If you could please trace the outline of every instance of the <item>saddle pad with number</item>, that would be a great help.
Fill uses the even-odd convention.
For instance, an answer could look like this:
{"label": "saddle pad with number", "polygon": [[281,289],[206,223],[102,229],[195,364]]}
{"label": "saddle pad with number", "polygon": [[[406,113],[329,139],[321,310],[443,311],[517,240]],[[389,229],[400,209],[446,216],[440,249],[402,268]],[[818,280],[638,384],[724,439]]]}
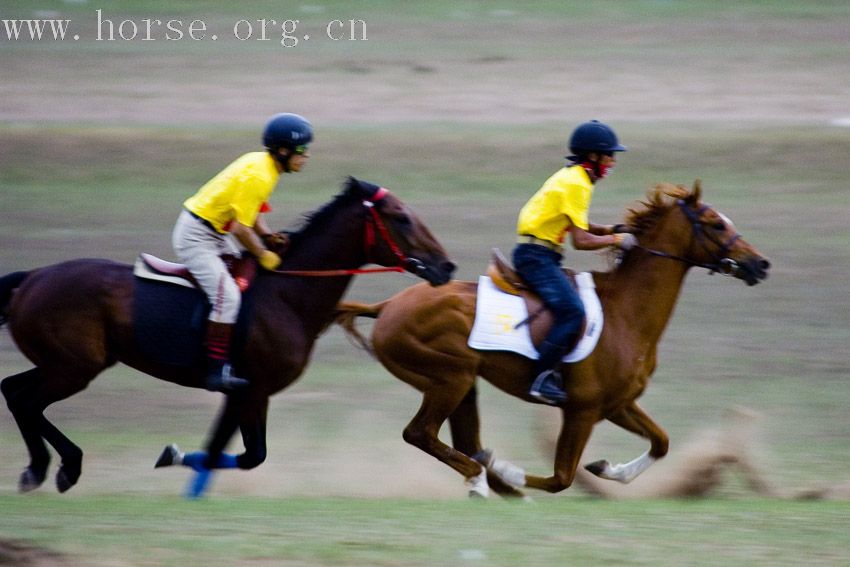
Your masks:
{"label": "saddle pad with number", "polygon": [[[522,324],[529,316],[523,297],[508,294],[498,289],[488,276],[479,276],[475,319],[468,343],[471,348],[479,350],[511,351],[534,360],[538,359],[539,355],[532,342],[527,324]],[[594,350],[603,329],[603,317],[602,306],[596,293],[592,275],[587,272],[576,274],[576,282],[580,298],[584,304],[586,315],[586,323],[584,333],[573,350],[565,355],[563,361],[569,363],[581,361]]]}

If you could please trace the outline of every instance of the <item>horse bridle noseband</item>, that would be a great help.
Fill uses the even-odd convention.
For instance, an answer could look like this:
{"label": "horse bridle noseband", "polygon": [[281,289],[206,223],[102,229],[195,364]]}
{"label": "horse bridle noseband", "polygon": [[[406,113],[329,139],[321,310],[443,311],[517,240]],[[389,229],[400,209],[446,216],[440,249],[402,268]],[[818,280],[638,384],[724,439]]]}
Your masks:
{"label": "horse bridle noseband", "polygon": [[690,222],[692,227],[690,248],[696,239],[704,250],[708,252],[708,242],[720,247],[719,253],[709,253],[714,259],[714,263],[701,263],[679,256],[665,252],[648,248],[639,244],[634,247],[642,249],[655,256],[679,261],[689,265],[708,269],[710,274],[717,273],[728,276],[735,276],[741,266],[733,259],[726,256],[736,241],[742,237],[737,231],[724,243],[704,231],[700,216],[711,207],[705,204],[695,211],[689,208],[684,200],[675,201]]}
{"label": "horse bridle noseband", "polygon": [[401,273],[405,272],[404,265],[409,265],[419,272],[426,270],[426,266],[420,260],[406,256],[393,238],[382,219],[376,210],[375,205],[389,194],[389,190],[381,187],[368,199],[363,200],[363,205],[369,213],[365,220],[364,241],[364,249],[366,254],[367,262],[371,251],[379,242],[377,235],[384,241],[398,260],[398,265],[388,267],[323,270],[274,270],[273,273],[282,275],[310,277],[335,277],[374,273],[397,272]]}

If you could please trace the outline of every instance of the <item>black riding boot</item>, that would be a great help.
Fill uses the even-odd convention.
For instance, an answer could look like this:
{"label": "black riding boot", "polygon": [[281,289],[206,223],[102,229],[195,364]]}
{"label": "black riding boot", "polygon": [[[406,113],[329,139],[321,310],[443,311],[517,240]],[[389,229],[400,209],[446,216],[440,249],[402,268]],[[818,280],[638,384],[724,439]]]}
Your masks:
{"label": "black riding boot", "polygon": [[544,403],[555,406],[561,405],[567,398],[561,374],[557,369],[565,353],[565,347],[545,341],[541,345],[539,350],[540,356],[536,364],[534,374],[535,378],[529,391],[530,395]]}
{"label": "black riding boot", "polygon": [[207,347],[208,373],[205,385],[207,390],[227,393],[247,386],[249,381],[232,375],[232,369],[229,359],[229,354],[233,325],[211,321],[208,322],[206,343]]}

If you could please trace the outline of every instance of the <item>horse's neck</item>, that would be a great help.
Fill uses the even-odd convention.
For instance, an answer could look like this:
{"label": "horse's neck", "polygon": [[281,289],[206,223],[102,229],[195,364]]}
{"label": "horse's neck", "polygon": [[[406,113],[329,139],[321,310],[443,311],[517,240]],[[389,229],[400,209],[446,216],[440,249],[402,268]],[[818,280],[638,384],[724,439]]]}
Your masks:
{"label": "horse's neck", "polygon": [[612,316],[624,318],[629,329],[638,333],[642,340],[654,345],[659,341],[674,311],[688,268],[687,264],[674,260],[655,256],[639,248],[631,253],[629,258],[611,274],[613,293],[616,303],[612,310]]}
{"label": "horse's neck", "polygon": [[[286,253],[279,270],[284,272],[289,271],[310,271],[323,272],[337,270],[356,269],[365,263],[362,240],[362,224],[349,218],[331,224],[326,230],[318,231],[300,242]],[[334,309],[345,293],[353,276],[290,276],[282,275],[269,275],[270,280],[268,285],[276,289],[275,295],[283,297],[290,309],[298,313],[305,322],[311,322],[322,329],[332,318]]]}

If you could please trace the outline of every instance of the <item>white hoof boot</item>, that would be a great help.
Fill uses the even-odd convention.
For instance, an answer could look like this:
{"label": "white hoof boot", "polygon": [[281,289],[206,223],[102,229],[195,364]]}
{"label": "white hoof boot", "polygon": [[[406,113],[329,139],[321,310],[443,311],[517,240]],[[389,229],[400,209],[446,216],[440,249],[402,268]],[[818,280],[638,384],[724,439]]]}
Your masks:
{"label": "white hoof boot", "polygon": [[468,493],[470,498],[488,498],[490,491],[487,479],[487,473],[486,469],[482,469],[481,473],[476,476],[467,478],[465,482],[467,484],[469,492]]}
{"label": "white hoof boot", "polygon": [[495,474],[504,482],[516,488],[524,487],[526,485],[525,470],[508,461],[493,458],[488,466],[489,470]]}
{"label": "white hoof boot", "polygon": [[184,453],[180,451],[178,446],[175,444],[171,444],[166,446],[156,463],[154,468],[158,468],[182,464]]}

